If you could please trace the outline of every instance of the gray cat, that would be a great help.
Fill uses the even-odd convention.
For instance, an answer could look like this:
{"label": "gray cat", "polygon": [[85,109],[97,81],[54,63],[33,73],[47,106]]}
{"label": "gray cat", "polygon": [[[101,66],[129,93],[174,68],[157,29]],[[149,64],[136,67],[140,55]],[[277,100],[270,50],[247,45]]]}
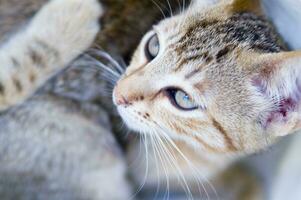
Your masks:
{"label": "gray cat", "polygon": [[40,91],[38,95],[33,95],[45,82],[68,66],[71,62],[91,45],[99,29],[98,20],[102,14],[102,10],[97,0],[52,0],[41,9],[24,29],[4,42],[0,48],[0,108],[2,112],[0,119],[0,199],[23,199],[27,200],[38,199],[130,199],[131,191],[127,182],[125,164],[118,146],[110,132],[107,114],[98,107],[90,103],[81,103]]}

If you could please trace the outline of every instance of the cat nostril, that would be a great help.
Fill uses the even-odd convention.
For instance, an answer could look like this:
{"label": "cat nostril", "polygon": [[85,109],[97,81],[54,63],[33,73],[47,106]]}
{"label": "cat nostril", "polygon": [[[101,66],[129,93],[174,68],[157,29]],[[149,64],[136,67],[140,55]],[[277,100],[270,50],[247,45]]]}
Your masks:
{"label": "cat nostril", "polygon": [[123,96],[121,96],[117,98],[117,105],[130,105],[130,102]]}
{"label": "cat nostril", "polygon": [[128,98],[126,98],[117,91],[115,91],[114,94],[115,99],[114,102],[118,105],[130,105],[130,102],[126,99]]}

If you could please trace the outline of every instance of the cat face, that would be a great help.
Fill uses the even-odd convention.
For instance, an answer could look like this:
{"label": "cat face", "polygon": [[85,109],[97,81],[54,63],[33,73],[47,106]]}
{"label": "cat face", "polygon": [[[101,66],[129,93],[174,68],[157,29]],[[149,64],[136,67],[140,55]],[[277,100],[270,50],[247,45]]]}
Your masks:
{"label": "cat face", "polygon": [[254,1],[235,0],[204,8],[192,7],[182,14],[166,19],[155,26],[142,40],[126,72],[118,82],[114,90],[113,99],[121,116],[129,127],[142,133],[183,140],[192,145],[207,152],[220,153],[253,152],[263,148],[267,145],[267,140],[272,142],[280,135],[285,135],[299,128],[299,113],[300,86],[298,77],[300,64],[299,53],[281,53],[284,48],[273,28],[264,18],[258,15],[258,8],[254,6]]}

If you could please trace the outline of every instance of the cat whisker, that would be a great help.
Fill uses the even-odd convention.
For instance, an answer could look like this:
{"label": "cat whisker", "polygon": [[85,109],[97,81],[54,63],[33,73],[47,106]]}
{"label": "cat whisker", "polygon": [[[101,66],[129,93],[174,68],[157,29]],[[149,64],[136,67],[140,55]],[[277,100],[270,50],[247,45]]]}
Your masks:
{"label": "cat whisker", "polygon": [[164,173],[167,180],[168,175],[167,177],[167,172],[164,164],[165,164],[162,159],[161,154],[158,149],[156,142],[154,138],[151,133],[151,136],[150,134],[152,149],[154,150],[154,154],[156,167],[157,173],[157,181],[158,179],[157,184],[158,182],[157,186],[156,191],[154,198],[155,199],[157,199],[157,197],[160,191],[160,183],[161,185],[160,180],[159,173],[158,158],[159,156],[159,159],[163,168]]}
{"label": "cat whisker", "polygon": [[[190,191],[189,196],[191,196],[192,200],[194,198],[191,192]],[[199,192],[200,190],[199,186],[200,187],[199,185],[199,181],[197,181],[198,185]],[[172,148],[168,143],[167,141],[167,145],[170,147],[168,148]],[[163,136],[163,138],[166,143],[166,140]],[[195,175],[194,176],[195,178]],[[191,194],[190,195],[190,193],[191,193]]]}
{"label": "cat whisker", "polygon": [[[113,88],[116,84],[116,82],[120,79],[116,77],[117,76],[110,73],[111,72],[104,71],[100,74],[99,74],[101,79],[106,81],[106,83],[108,83],[107,87],[113,87],[109,89],[113,90]],[[93,70],[97,72],[101,71],[100,70],[99,67],[95,66],[94,63],[85,62],[83,63],[77,63],[72,66],[80,67],[84,67],[82,66],[86,67],[88,66],[89,68],[87,69],[92,70]]]}
{"label": "cat whisker", "polygon": [[[153,135],[157,138],[156,139],[160,144],[159,146],[163,148],[165,153],[169,152],[167,157],[167,161],[169,162],[172,167],[176,167],[177,172],[178,170],[179,176],[179,181],[181,178],[183,182],[180,181],[180,182],[182,186],[185,191],[187,195],[187,196],[191,196],[191,191],[190,193],[189,187],[185,178],[181,170],[178,166],[176,161],[174,157],[165,146],[165,145],[162,141],[158,133],[156,131]],[[183,184],[184,182],[184,185],[182,185]]]}
{"label": "cat whisker", "polygon": [[[171,157],[172,159],[171,155],[172,156],[169,151],[168,152],[163,143],[163,146],[160,141],[160,138],[157,137],[159,137],[156,132],[154,135],[158,144],[157,144],[159,148],[162,153],[162,154],[167,162],[166,165],[169,164],[173,169],[174,165],[173,163],[178,164],[174,162],[172,162]],[[167,186],[167,198],[168,200],[170,195],[169,193],[169,189],[170,185],[169,182],[169,178],[170,177],[166,176]],[[177,177],[177,178],[180,182],[180,177],[178,176]],[[164,198],[166,195],[165,193]],[[179,169],[180,171],[180,168]]]}
{"label": "cat whisker", "polygon": [[145,158],[146,162],[145,174],[143,178],[142,182],[138,188],[135,192],[129,199],[130,200],[135,198],[133,197],[135,197],[141,192],[143,188],[146,183],[147,177],[148,177],[149,167],[148,149],[147,144],[147,136],[146,138],[145,134],[141,133],[142,135],[142,141],[143,139],[142,143],[144,144],[144,149],[146,154]]}
{"label": "cat whisker", "polygon": [[180,1],[181,0],[177,0],[177,5],[178,3],[177,7],[178,5],[179,11],[180,13],[178,14],[182,14],[182,5]]}
{"label": "cat whisker", "polygon": [[[139,151],[137,155],[136,157],[135,155],[135,159],[128,164],[128,168],[134,168],[136,165],[136,163],[139,163],[138,169],[141,165],[141,164],[140,160],[142,156],[143,158],[142,150],[142,146],[143,142],[142,137],[137,135],[136,133],[135,135],[135,139],[133,140],[137,140],[139,137]],[[126,134],[122,136],[124,139],[128,137],[130,134],[130,130],[129,130],[125,133]]]}
{"label": "cat whisker", "polygon": [[107,72],[103,72],[102,77],[100,77],[104,79],[113,85],[114,86],[118,80],[115,76]]}
{"label": "cat whisker", "polygon": [[[196,177],[194,177],[197,181],[198,186],[200,187],[199,183],[200,184],[201,184],[208,199],[210,200],[210,197],[207,191],[205,186],[204,186],[203,182],[207,183],[210,188],[213,191],[214,195],[218,198],[216,199],[220,199],[216,191],[216,190],[210,182],[209,180],[208,180],[203,176],[202,175],[194,164],[188,160],[188,159],[187,157],[187,161],[189,161],[188,165],[190,165],[191,170],[193,170],[196,175]],[[188,127],[185,127],[185,128],[180,125],[178,125],[184,129]],[[199,187],[199,191],[201,194],[201,191]],[[170,125],[172,125],[171,122]],[[193,132],[193,130],[190,131]],[[183,155],[185,154],[183,153],[182,153]],[[201,178],[201,179],[199,178],[200,176]]]}
{"label": "cat whisker", "polygon": [[104,88],[102,92],[101,90],[101,95],[105,97],[111,97],[112,95],[112,91],[110,90],[104,90]]}
{"label": "cat whisker", "polygon": [[169,8],[169,12],[171,13],[169,13],[173,18],[173,11],[169,0],[166,0]]}
{"label": "cat whisker", "polygon": [[115,67],[120,74],[123,74],[125,70],[126,66],[125,65],[123,66],[112,57],[111,55],[104,51],[96,49],[90,49],[89,51],[98,56],[105,59]]}
{"label": "cat whisker", "polygon": [[[164,155],[166,160],[167,160],[167,164],[169,163],[172,168],[174,166],[172,162],[173,161],[170,161],[172,155],[170,155],[169,151],[168,153],[164,145],[164,143],[162,147],[162,145],[159,140],[158,144],[162,152],[162,155]],[[168,186],[168,191],[169,189],[169,179],[167,176],[166,178]],[[156,138],[160,136],[157,136],[157,133],[153,134],[157,137]],[[180,182],[180,177],[178,176],[177,177],[177,178]],[[166,199],[169,199],[169,190],[168,193],[168,198]]]}
{"label": "cat whisker", "polygon": [[183,0],[183,8],[181,13],[184,15],[183,17],[178,24],[178,28],[183,27],[181,26],[185,25],[185,21],[186,23],[188,16],[189,18],[189,13],[191,13],[192,6],[191,5],[191,4],[187,6],[187,9],[186,6],[186,2],[187,1]]}
{"label": "cat whisker", "polygon": [[154,3],[152,4],[156,4],[155,5],[159,10],[163,16],[165,20],[167,17],[164,12],[163,10],[155,0],[150,0]]}
{"label": "cat whisker", "polygon": [[[159,153],[158,154],[161,158],[161,163],[165,173],[166,189],[164,195],[164,199],[169,199],[165,197],[168,196],[169,198],[169,179],[166,167],[168,167],[165,165],[169,164],[170,160],[169,162],[168,156],[166,156],[166,153],[163,149],[162,151],[161,145],[158,141],[157,136],[156,138],[156,133],[154,132],[155,133],[151,134],[154,139],[156,143],[156,148],[157,148]],[[162,158],[161,156],[162,154]]]}
{"label": "cat whisker", "polygon": [[183,5],[182,12],[186,11],[185,10],[186,4],[186,0],[183,0]]}
{"label": "cat whisker", "polygon": [[95,66],[108,72],[109,72],[117,78],[119,78],[121,75],[121,73],[120,73],[116,71],[115,71],[95,58],[90,55],[86,54],[82,56],[85,58],[87,58],[87,61],[82,61],[83,63],[84,64],[89,61],[90,61],[91,66]]}
{"label": "cat whisker", "polygon": [[161,138],[157,136],[159,134],[154,134],[156,135],[161,147],[165,149],[165,152],[168,152],[168,156],[170,163],[172,167],[175,167],[179,174],[180,180],[184,181],[182,182],[180,181],[181,184],[186,193],[186,194],[189,199],[193,199],[193,196],[190,190],[189,186],[181,169],[178,165],[176,160],[175,158],[169,150],[165,145]]}
{"label": "cat whisker", "polygon": [[205,193],[208,199],[210,199],[210,197],[203,184],[203,181],[198,178],[198,177],[202,177],[203,180],[207,183],[214,193],[219,200],[219,197],[216,191],[216,190],[210,182],[201,175],[197,169],[193,164],[184,154],[177,146],[168,135],[167,133],[166,135],[164,128],[160,126],[159,127],[161,131],[160,132],[163,137],[166,141],[168,143],[175,149],[193,171],[196,172],[197,177],[196,177],[195,177],[198,183],[201,183]]}

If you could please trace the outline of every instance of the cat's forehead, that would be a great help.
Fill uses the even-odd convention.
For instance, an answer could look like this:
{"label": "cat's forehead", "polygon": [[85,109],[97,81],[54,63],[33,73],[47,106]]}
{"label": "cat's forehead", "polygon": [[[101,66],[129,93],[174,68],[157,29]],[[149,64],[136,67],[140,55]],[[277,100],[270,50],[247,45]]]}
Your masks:
{"label": "cat's forehead", "polygon": [[[250,12],[242,12],[225,15],[226,14],[217,15],[196,12],[197,13],[184,13],[164,20],[154,27],[159,36],[161,50],[159,56],[145,68],[153,75],[148,77],[152,79],[159,76],[168,76],[179,77],[194,83],[203,79],[211,79],[213,76],[216,79],[223,79],[219,82],[227,82],[227,76],[232,77],[236,74],[239,80],[242,76],[235,71],[242,71],[243,74],[250,72],[246,69],[251,69],[252,63],[245,63],[246,58],[250,57],[251,53],[264,53],[279,52],[285,48],[277,33],[268,21],[263,17]],[[223,76],[219,76],[223,69]],[[139,66],[134,61],[135,66]],[[146,37],[146,40],[150,37]]]}
{"label": "cat's forehead", "polygon": [[185,42],[191,45],[196,45],[196,43],[202,43],[205,47],[210,48],[223,44],[230,44],[236,46],[240,46],[264,52],[278,52],[283,49],[283,45],[280,41],[277,33],[268,21],[264,17],[258,16],[252,13],[245,12],[241,13],[238,13],[228,16],[223,19],[219,17],[206,16],[205,14],[182,15],[162,21],[157,27],[162,30],[161,32],[166,35],[177,35],[182,38],[177,41],[182,43]]}
{"label": "cat's forehead", "polygon": [[156,28],[161,30],[162,32],[169,33],[176,31],[180,31],[178,32],[184,31],[198,25],[198,22],[202,21],[211,20],[222,21],[228,18],[229,14],[223,10],[218,6],[214,6],[212,7],[207,7],[209,8],[204,7],[201,9],[190,7],[185,11],[180,13],[180,14],[167,18],[159,22],[160,23],[156,25]]}

